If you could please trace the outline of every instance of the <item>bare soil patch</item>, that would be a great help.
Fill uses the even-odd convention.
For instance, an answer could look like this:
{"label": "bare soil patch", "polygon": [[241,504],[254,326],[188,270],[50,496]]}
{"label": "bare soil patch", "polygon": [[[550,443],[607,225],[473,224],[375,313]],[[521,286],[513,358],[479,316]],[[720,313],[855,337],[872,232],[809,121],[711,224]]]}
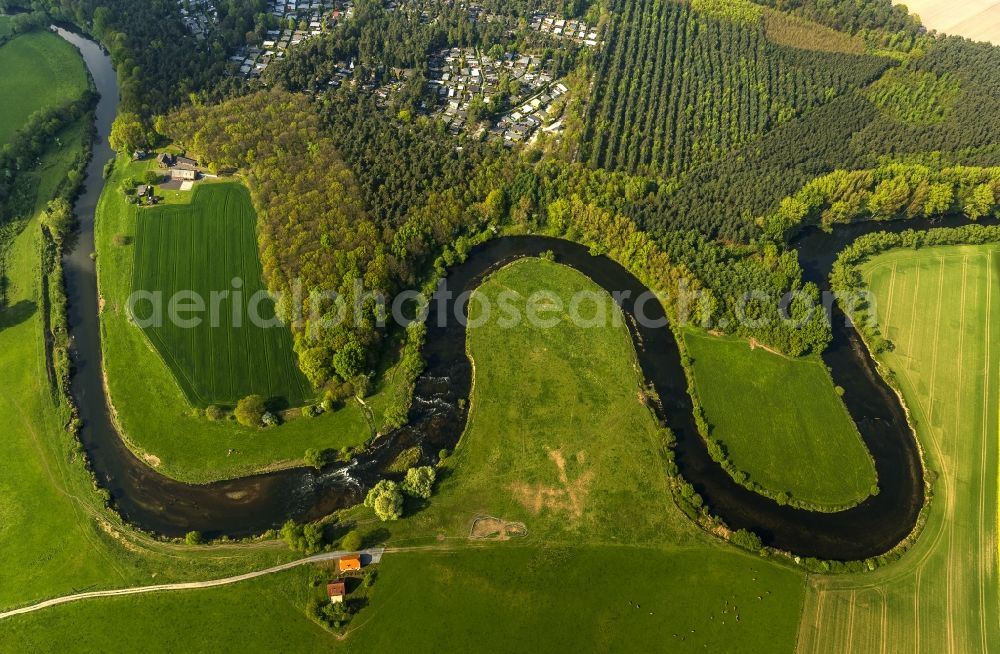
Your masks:
{"label": "bare soil patch", "polygon": [[520,538],[527,535],[527,529],[525,524],[521,522],[513,522],[490,516],[479,516],[474,519],[468,538],[476,540],[489,540],[504,541],[513,538]]}

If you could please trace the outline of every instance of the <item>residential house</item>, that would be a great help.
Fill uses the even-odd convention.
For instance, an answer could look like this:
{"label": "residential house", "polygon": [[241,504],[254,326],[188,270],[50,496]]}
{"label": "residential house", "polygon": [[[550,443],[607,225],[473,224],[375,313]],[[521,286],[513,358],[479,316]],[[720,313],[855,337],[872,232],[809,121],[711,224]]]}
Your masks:
{"label": "residential house", "polygon": [[359,555],[349,555],[340,558],[338,561],[338,569],[341,573],[351,571],[359,571],[362,567],[361,559]]}

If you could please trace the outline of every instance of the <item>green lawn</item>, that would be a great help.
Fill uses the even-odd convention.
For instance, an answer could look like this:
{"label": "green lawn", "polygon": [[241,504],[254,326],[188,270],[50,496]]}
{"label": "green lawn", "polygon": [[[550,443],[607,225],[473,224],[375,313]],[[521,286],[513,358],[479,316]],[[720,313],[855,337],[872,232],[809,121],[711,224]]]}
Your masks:
{"label": "green lawn", "polygon": [[[256,216],[247,189],[238,183],[196,185],[190,204],[177,204],[139,210],[138,229],[134,250],[133,293],[160,294],[160,320],[154,319],[152,302],[143,301],[134,306],[137,318],[155,323],[143,328],[193,404],[203,407],[212,404],[233,405],[241,398],[255,393],[287,406],[300,406],[313,394],[308,383],[297,367],[288,326],[274,323],[274,305],[262,281],[256,241]],[[200,299],[204,311],[187,313],[178,312],[174,321],[169,314],[170,298],[188,293]]]}
{"label": "green lawn", "polygon": [[[168,205],[154,209],[141,209],[127,203],[120,189],[121,181],[130,176],[138,178],[156,163],[119,161],[100,199],[96,229],[99,283],[104,304],[101,319],[104,360],[110,393],[123,432],[131,447],[161,472],[182,480],[202,482],[245,475],[265,469],[298,464],[307,449],[338,448],[364,443],[379,429],[384,396],[394,391],[392,371],[380,381],[374,396],[365,400],[372,413],[353,400],[341,409],[310,419],[296,418],[293,411],[282,426],[266,430],[247,429],[230,420],[211,422],[195,411],[174,375],[142,331],[126,319],[126,301],[132,290],[135,250],[139,245],[138,221],[161,211],[180,211],[192,201],[192,192],[167,194]],[[195,193],[214,195],[210,184]],[[123,246],[114,242],[119,235],[132,242]]]}
{"label": "green lawn", "polygon": [[[390,652],[404,643],[407,651],[553,651],[790,652],[794,647],[804,588],[804,574],[786,565],[740,551],[698,530],[671,502],[665,484],[657,423],[637,397],[641,379],[630,340],[622,325],[600,329],[518,327],[504,330],[493,320],[471,332],[468,345],[476,370],[469,426],[445,467],[434,498],[426,508],[409,507],[410,515],[397,523],[374,523],[369,509],[352,509],[342,520],[361,519],[363,531],[381,530],[389,545],[432,547],[385,555],[369,603],[341,642],[304,619],[303,607],[310,591],[303,571],[215,590],[145,596],[71,605],[12,620],[0,633],[0,645],[92,651],[141,646],[146,651],[233,649],[243,651],[338,649],[353,652]],[[599,289],[576,271],[548,262],[528,259],[497,272],[478,291],[491,298],[504,289],[514,289],[523,301],[538,289],[553,290],[567,301],[574,291]],[[528,536],[513,541],[484,543],[467,539],[473,517],[483,514],[524,522]]]}
{"label": "green lawn", "polygon": [[806,652],[878,651],[879,642],[887,643],[891,652],[992,652],[1000,641],[998,578],[998,407],[1000,392],[1000,245],[968,247],[961,246],[892,251],[865,264],[862,271],[877,299],[877,316],[896,348],[882,359],[895,374],[914,420],[928,466],[936,478],[928,523],[915,546],[901,561],[871,575],[825,578],[813,576],[803,618],[800,650]]}
{"label": "green lawn", "polygon": [[744,340],[712,337],[701,333],[687,332],[684,337],[694,364],[696,385],[713,437],[723,442],[734,465],[748,475],[749,479],[771,491],[788,493],[791,498],[823,507],[840,507],[856,503],[868,496],[876,478],[874,465],[843,403],[837,395],[828,371],[818,357],[791,359],[760,349],[752,349]]}
{"label": "green lawn", "polygon": [[44,31],[19,35],[0,48],[0,143],[5,143],[25,122],[31,114],[40,109],[60,104],[78,98],[87,87],[87,79],[84,65],[75,48],[55,35]]}

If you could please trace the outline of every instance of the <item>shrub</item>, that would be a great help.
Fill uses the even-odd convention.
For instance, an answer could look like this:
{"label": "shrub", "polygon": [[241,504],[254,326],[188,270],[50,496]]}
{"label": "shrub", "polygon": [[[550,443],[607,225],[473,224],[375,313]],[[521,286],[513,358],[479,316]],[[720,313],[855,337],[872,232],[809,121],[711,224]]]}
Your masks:
{"label": "shrub", "polygon": [[390,480],[380,480],[368,493],[364,503],[366,507],[373,509],[379,519],[383,521],[396,520],[402,516],[403,497],[398,484]]}
{"label": "shrub", "polygon": [[733,544],[753,552],[759,552],[762,548],[762,542],[759,536],[755,533],[746,529],[739,529],[733,533],[730,539]]}
{"label": "shrub", "polygon": [[324,544],[324,533],[322,525],[315,523],[300,525],[289,519],[283,526],[280,532],[282,537],[293,551],[302,552],[308,554],[313,554],[321,550]]}
{"label": "shrub", "polygon": [[225,416],[224,410],[220,407],[216,405],[209,405],[205,410],[205,416],[210,420],[215,421],[223,419]]}
{"label": "shrub", "polygon": [[198,545],[204,543],[203,538],[201,533],[197,531],[189,531],[185,536],[185,540],[186,544],[191,545]]}
{"label": "shrub", "polygon": [[238,401],[234,414],[237,420],[240,424],[250,427],[260,427],[263,423],[263,419],[266,412],[266,407],[264,398],[258,395],[250,395]]}
{"label": "shrub", "polygon": [[281,423],[277,415],[271,412],[264,412],[261,417],[261,423],[266,427],[271,427],[276,426]]}
{"label": "shrub", "polygon": [[361,534],[358,530],[354,529],[345,534],[341,540],[340,545],[340,549],[347,551],[356,551],[362,548],[363,538]]}
{"label": "shrub", "polygon": [[335,450],[328,448],[319,450],[309,449],[305,451],[304,460],[306,464],[315,468],[320,469],[336,460],[337,454]]}
{"label": "shrub", "polygon": [[434,468],[427,466],[410,468],[407,472],[401,487],[403,492],[412,497],[426,499],[430,497],[432,493],[433,485],[436,479],[436,474]]}

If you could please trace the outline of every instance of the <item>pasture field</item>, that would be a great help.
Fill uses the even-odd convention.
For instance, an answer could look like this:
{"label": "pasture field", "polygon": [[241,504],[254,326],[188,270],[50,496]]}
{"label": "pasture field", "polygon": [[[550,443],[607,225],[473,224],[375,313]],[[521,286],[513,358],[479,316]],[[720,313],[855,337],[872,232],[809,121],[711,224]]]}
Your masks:
{"label": "pasture field", "polygon": [[[98,257],[98,279],[104,305],[101,313],[102,345],[110,395],[122,433],[132,450],[164,474],[186,481],[203,482],[246,475],[260,470],[301,464],[306,449],[354,447],[365,442],[378,431],[386,404],[395,392],[396,377],[392,368],[379,378],[372,395],[364,400],[367,407],[352,399],[340,409],[307,419],[297,417],[298,411],[288,411],[281,427],[266,430],[246,429],[232,420],[209,421],[189,401],[173,373],[142,332],[126,319],[126,301],[132,290],[133,270],[139,218],[151,212],[127,203],[119,187],[128,176],[140,179],[146,171],[157,169],[153,160],[133,162],[117,161],[98,206],[95,234]],[[165,192],[165,204],[152,211],[169,210],[192,202],[192,192]],[[203,191],[217,182],[202,180]]]}
{"label": "pasture field", "polygon": [[314,625],[304,614],[308,588],[306,574],[300,571],[243,583],[227,588],[105,600],[66,606],[10,620],[0,632],[0,648],[70,649],[75,652],[101,652],[124,649],[157,652],[234,650],[249,652],[331,650],[362,653],[398,651],[402,642],[410,652],[530,652],[603,651],[735,652],[791,651],[798,612],[781,608],[782,598],[801,595],[801,577],[793,571],[771,566],[738,551],[714,552],[706,559],[703,551],[684,549],[674,551],[607,545],[574,547],[556,546],[494,546],[451,551],[402,552],[383,557],[370,602],[342,641]]}
{"label": "pasture field", "polygon": [[[418,548],[385,554],[369,602],[343,641],[323,632],[303,616],[306,576],[298,571],[215,590],[143,596],[64,606],[11,620],[0,635],[0,650],[9,641],[44,647],[72,644],[75,650],[91,652],[133,643],[151,651],[222,648],[261,652],[273,648],[269,633],[280,632],[282,649],[299,651],[320,646],[352,652],[386,651],[405,641],[410,651],[558,651],[785,652],[793,650],[804,591],[804,575],[794,568],[741,551],[701,532],[673,505],[666,487],[657,423],[637,397],[641,379],[632,345],[623,326],[583,329],[564,323],[550,330],[523,325],[502,330],[493,319],[470,332],[468,346],[476,371],[468,430],[442,470],[436,493],[427,507],[408,506],[408,516],[396,523],[376,523],[369,509],[353,508],[340,521],[357,520],[391,547]],[[537,289],[553,290],[566,301],[575,290],[600,290],[579,273],[550,262],[527,259],[496,272],[477,292],[491,297],[512,288],[525,300]],[[473,541],[468,538],[473,519],[483,514],[525,523],[526,537],[505,541]]]}
{"label": "pasture field", "polygon": [[[298,369],[290,331],[283,325],[266,328],[258,321],[274,318],[274,305],[270,297],[256,306],[252,298],[266,293],[258,257],[255,230],[256,217],[247,189],[237,183],[196,185],[190,204],[175,204],[140,210],[134,251],[133,292],[162,293],[162,323],[143,328],[193,405],[233,405],[241,398],[255,393],[297,407],[310,397],[310,386]],[[199,321],[196,326],[178,324],[167,315],[167,299],[183,292],[194,292],[210,310],[212,293],[228,292],[215,311],[180,315],[186,320]],[[141,303],[135,307],[138,320],[153,316],[151,304]]]}
{"label": "pasture field", "polygon": [[0,144],[5,143],[25,122],[31,114],[38,110],[67,102],[79,97],[87,89],[87,78],[84,65],[75,48],[55,35],[44,31],[19,35],[0,47]]}
{"label": "pasture field", "polygon": [[895,564],[867,576],[811,577],[799,642],[798,652],[889,652],[966,653],[994,651],[1000,640],[997,563],[998,406],[1000,393],[1000,245],[939,247],[917,250],[899,250],[880,255],[864,265],[862,271],[877,299],[877,313],[883,331],[896,347],[882,359],[895,376],[912,415],[933,481],[933,496],[928,523],[913,549]]}
{"label": "pasture field", "polygon": [[[158,580],[203,578],[289,560],[289,552],[270,543],[239,547],[233,545],[194,549],[138,537],[119,527],[116,517],[104,512],[72,438],[63,427],[69,419],[68,408],[51,392],[45,368],[40,254],[42,247],[37,217],[79,152],[81,124],[68,127],[61,142],[74,145],[47,151],[33,175],[36,194],[33,214],[6,253],[9,306],[0,311],[0,416],[4,417],[3,437],[0,441],[0,546],[4,563],[0,568],[0,606],[8,608],[80,590],[154,583]],[[4,625],[0,625],[0,638],[8,639],[0,650],[23,651]]]}
{"label": "pasture field", "polygon": [[713,337],[699,332],[687,331],[685,340],[693,362],[696,386],[713,437],[723,442],[734,465],[763,487],[777,492],[786,491],[792,497],[815,505],[834,507],[853,504],[867,497],[876,479],[874,464],[844,405],[837,396],[832,380],[821,359],[814,357],[792,359],[760,349],[755,349],[742,339]]}

